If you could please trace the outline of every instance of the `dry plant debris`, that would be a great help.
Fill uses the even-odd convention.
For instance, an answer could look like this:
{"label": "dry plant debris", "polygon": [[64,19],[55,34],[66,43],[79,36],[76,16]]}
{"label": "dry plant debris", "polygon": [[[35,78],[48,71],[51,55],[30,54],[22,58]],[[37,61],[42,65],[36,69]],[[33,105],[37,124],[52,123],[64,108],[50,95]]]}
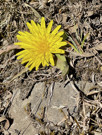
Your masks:
{"label": "dry plant debris", "polygon": [[[102,5],[102,0],[17,0],[1,0],[0,3],[0,135],[31,135],[35,134],[42,135],[86,135],[102,135]],[[66,34],[65,39],[72,44],[76,45],[80,50],[80,45],[82,45],[82,53],[78,53],[69,45],[65,49],[65,54],[67,61],[69,65],[69,72],[64,81],[61,75],[61,71],[55,67],[52,68],[48,67],[42,68],[37,71],[33,70],[29,71],[25,69],[25,65],[20,65],[21,61],[17,59],[16,55],[21,49],[15,46],[13,42],[17,42],[16,36],[19,31],[28,31],[28,28],[26,26],[26,22],[33,20],[37,23],[41,22],[40,21],[41,17],[45,17],[46,24],[52,20],[54,21],[53,30],[57,25],[61,25]],[[88,32],[88,35],[86,39],[84,38]]]}

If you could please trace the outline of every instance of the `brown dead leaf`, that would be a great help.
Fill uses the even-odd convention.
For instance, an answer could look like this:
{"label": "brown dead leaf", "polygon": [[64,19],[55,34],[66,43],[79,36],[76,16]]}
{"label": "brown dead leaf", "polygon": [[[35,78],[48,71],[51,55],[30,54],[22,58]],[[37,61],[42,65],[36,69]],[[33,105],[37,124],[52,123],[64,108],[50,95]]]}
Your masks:
{"label": "brown dead leaf", "polygon": [[76,31],[78,28],[78,24],[75,25],[71,27],[69,27],[70,32],[72,33],[76,33]]}
{"label": "brown dead leaf", "polygon": [[0,123],[4,121],[5,121],[4,127],[7,131],[9,129],[10,125],[10,123],[8,119],[3,116],[1,116],[0,119]]}
{"label": "brown dead leaf", "polygon": [[5,129],[8,130],[10,126],[10,123],[8,119],[6,119],[6,122],[4,126]]}
{"label": "brown dead leaf", "polygon": [[6,120],[6,118],[4,117],[0,117],[0,123]]}
{"label": "brown dead leaf", "polygon": [[102,51],[102,43],[100,43],[93,48],[94,49],[95,49],[99,51]]}

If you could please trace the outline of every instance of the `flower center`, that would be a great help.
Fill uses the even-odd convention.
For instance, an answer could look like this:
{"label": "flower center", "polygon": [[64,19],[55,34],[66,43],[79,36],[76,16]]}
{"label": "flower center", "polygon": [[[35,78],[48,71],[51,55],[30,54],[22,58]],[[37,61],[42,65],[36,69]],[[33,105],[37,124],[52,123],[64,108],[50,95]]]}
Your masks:
{"label": "flower center", "polygon": [[50,48],[47,41],[42,41],[44,42],[40,42],[39,51],[39,53],[41,53],[45,54],[47,51],[48,53]]}

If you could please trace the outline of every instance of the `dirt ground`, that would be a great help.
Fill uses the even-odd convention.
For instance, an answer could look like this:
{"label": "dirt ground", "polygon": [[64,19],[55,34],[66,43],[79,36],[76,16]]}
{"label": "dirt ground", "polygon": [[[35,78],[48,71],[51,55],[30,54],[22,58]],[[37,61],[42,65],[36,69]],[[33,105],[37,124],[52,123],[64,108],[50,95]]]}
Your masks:
{"label": "dirt ground", "polygon": [[[3,135],[102,135],[102,0],[0,0],[0,134]],[[16,53],[22,50],[13,44],[18,41],[16,37],[18,31],[29,31],[25,23],[33,20],[37,23],[39,23],[40,18],[44,16],[47,24],[51,20],[55,21],[54,22],[53,28],[60,24],[65,32],[66,36],[66,40],[73,44],[73,40],[79,49],[82,42],[83,42],[83,47],[82,49],[83,53],[77,53],[69,44],[65,49],[66,53],[66,57],[69,67],[69,72],[63,80],[60,70],[55,67],[52,68],[48,67],[42,68],[37,71],[33,70],[29,71],[25,68],[25,64],[21,65],[21,60],[17,60]],[[88,38],[84,39],[86,34]]]}

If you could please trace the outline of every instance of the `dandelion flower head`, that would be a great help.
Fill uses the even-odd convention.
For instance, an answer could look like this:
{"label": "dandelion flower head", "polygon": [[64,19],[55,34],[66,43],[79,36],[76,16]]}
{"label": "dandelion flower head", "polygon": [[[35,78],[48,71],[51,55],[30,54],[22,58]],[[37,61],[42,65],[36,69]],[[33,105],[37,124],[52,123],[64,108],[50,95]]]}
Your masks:
{"label": "dandelion flower head", "polygon": [[17,38],[20,42],[15,43],[15,45],[19,45],[23,50],[16,54],[18,55],[17,59],[22,59],[22,64],[27,62],[26,67],[28,67],[31,71],[34,67],[37,71],[40,65],[45,66],[49,66],[50,63],[53,67],[55,65],[54,60],[54,54],[58,53],[59,54],[64,54],[64,50],[60,49],[61,47],[66,45],[67,44],[64,40],[63,42],[63,38],[61,36],[65,33],[62,31],[58,32],[61,27],[61,25],[59,25],[52,31],[51,31],[53,23],[53,20],[50,21],[47,27],[46,28],[45,19],[43,16],[41,19],[41,24],[37,24],[32,20],[31,19],[31,23],[27,22],[27,25],[30,31],[30,32],[23,31],[25,32],[23,32],[19,31],[17,37]]}

